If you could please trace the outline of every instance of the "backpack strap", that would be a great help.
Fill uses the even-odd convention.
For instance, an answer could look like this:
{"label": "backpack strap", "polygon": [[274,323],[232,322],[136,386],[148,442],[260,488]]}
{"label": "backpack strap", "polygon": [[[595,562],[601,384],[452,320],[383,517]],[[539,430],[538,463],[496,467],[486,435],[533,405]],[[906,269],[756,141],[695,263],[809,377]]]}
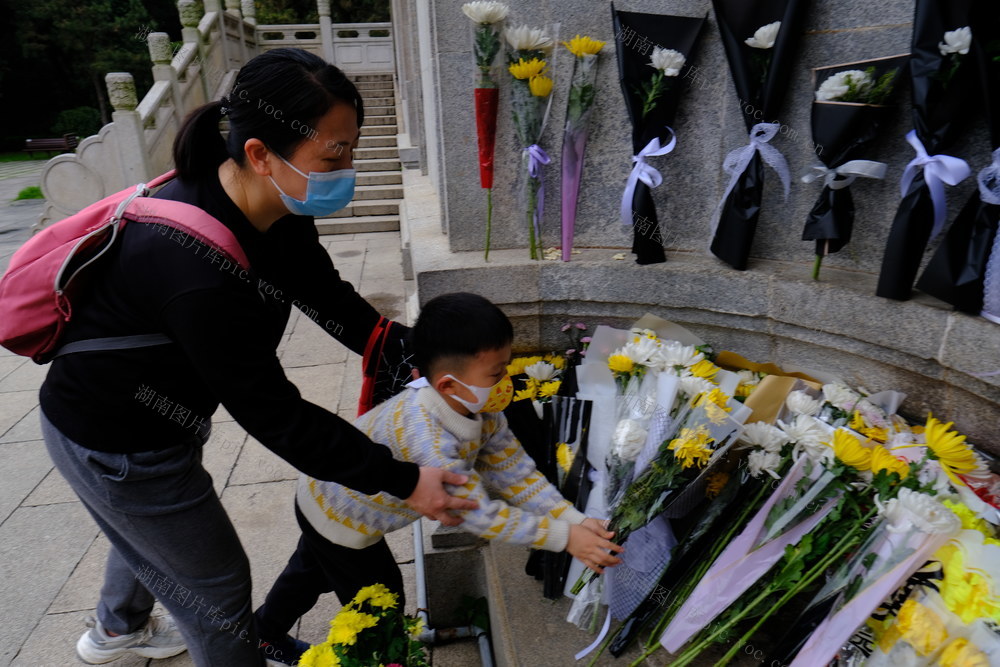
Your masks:
{"label": "backpack strap", "polygon": [[79,352],[129,349],[155,346],[173,343],[169,337],[164,334],[143,334],[139,335],[112,337],[107,337],[77,341],[62,346],[50,359],[54,359],[64,355]]}

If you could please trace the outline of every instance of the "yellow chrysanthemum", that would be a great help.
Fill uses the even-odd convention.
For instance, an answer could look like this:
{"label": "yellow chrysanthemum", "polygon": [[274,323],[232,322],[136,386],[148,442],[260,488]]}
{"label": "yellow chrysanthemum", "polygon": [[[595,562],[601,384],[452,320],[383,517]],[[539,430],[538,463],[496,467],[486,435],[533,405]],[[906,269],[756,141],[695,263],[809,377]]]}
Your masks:
{"label": "yellow chrysanthemum", "polygon": [[715,472],[708,476],[706,482],[706,489],[705,494],[707,498],[712,499],[718,496],[729,481],[729,474],[724,472]]}
{"label": "yellow chrysanthemum", "polygon": [[965,443],[966,436],[950,429],[954,422],[944,424],[932,416],[928,416],[925,429],[926,445],[934,454],[949,477],[955,484],[964,485],[958,475],[975,472],[979,466],[978,460],[970,446]]}
{"label": "yellow chrysanthemum", "polygon": [[540,397],[550,397],[555,395],[558,391],[561,385],[561,381],[557,380],[554,380],[543,383],[538,391]]}
{"label": "yellow chrysanthemum", "polygon": [[963,622],[968,624],[978,618],[988,618],[1000,623],[1000,600],[994,595],[989,581],[981,573],[966,568],[964,552],[952,542],[937,551],[934,558],[942,563],[944,578],[940,585],[940,594],[948,609],[961,618]]}
{"label": "yellow chrysanthemum", "polygon": [[717,387],[708,392],[704,392],[699,394],[694,404],[694,407],[705,407],[714,406],[728,413],[733,409],[727,404],[730,397]]}
{"label": "yellow chrysanthemum", "polygon": [[516,402],[517,401],[528,400],[533,400],[536,395],[536,391],[532,388],[526,388],[516,392],[512,400]]}
{"label": "yellow chrysanthemum", "polygon": [[542,356],[517,357],[511,360],[507,367],[508,375],[512,376],[524,374],[526,368],[542,360]]}
{"label": "yellow chrysanthemum", "polygon": [[902,638],[913,647],[918,654],[922,656],[931,655],[947,638],[947,631],[940,617],[933,611],[911,598],[904,602],[898,613],[897,621]]}
{"label": "yellow chrysanthemum", "polygon": [[833,443],[824,443],[833,448],[836,458],[846,465],[854,468],[859,471],[871,470],[872,451],[863,446],[857,438],[844,429],[837,429],[833,435]]}
{"label": "yellow chrysanthemum", "polygon": [[307,651],[303,653],[298,662],[301,667],[339,667],[341,663],[339,658],[333,651],[332,646],[328,643],[324,643],[312,646]]}
{"label": "yellow chrysanthemum", "polygon": [[991,525],[980,517],[964,503],[945,499],[942,503],[959,517],[963,530],[975,530],[983,535],[985,544],[994,544],[1000,547],[1000,540],[995,538],[995,532]]}
{"label": "yellow chrysanthemum", "polygon": [[990,667],[989,657],[972,644],[965,638],[958,638],[947,644],[938,659],[939,667]]}
{"label": "yellow chrysanthemum", "polygon": [[575,455],[572,449],[568,444],[563,442],[558,444],[556,448],[556,457],[557,463],[564,473],[569,473],[571,469]]}
{"label": "yellow chrysanthemum", "polygon": [[888,438],[888,430],[884,428],[869,426],[860,412],[861,411],[854,410],[850,424],[850,428],[867,437],[878,442],[883,443],[887,442]]}
{"label": "yellow chrysanthemum", "polygon": [[612,372],[621,373],[631,373],[634,369],[635,364],[632,359],[625,355],[621,354],[613,354],[608,359],[608,367]]}
{"label": "yellow chrysanthemum", "polygon": [[690,372],[695,376],[703,378],[714,382],[715,376],[720,369],[719,367],[706,359],[702,359],[690,367]]}
{"label": "yellow chrysanthemum", "polygon": [[331,627],[327,641],[333,644],[352,645],[356,643],[358,633],[368,628],[374,627],[379,622],[375,616],[348,608],[343,608],[330,623]]}
{"label": "yellow chrysanthemum", "polygon": [[759,385],[758,384],[740,383],[736,389],[735,396],[743,398],[749,397],[753,392]]}
{"label": "yellow chrysanthemum", "polygon": [[374,607],[384,609],[392,609],[396,607],[398,603],[398,595],[390,591],[387,587],[379,583],[361,588],[348,606],[351,608],[358,609],[362,603],[367,602]]}
{"label": "yellow chrysanthemum", "polygon": [[409,635],[412,639],[417,639],[424,629],[424,622],[422,618],[418,617],[416,618],[408,618],[404,621]]}
{"label": "yellow chrysanthemum", "polygon": [[566,364],[566,360],[564,356],[556,354],[550,353],[545,355],[544,360],[554,366],[557,370],[561,370],[565,368]]}
{"label": "yellow chrysanthemum", "polygon": [[529,78],[529,87],[531,94],[535,97],[543,98],[547,97],[551,94],[553,87],[553,80],[546,76],[540,75]]}
{"label": "yellow chrysanthemum", "polygon": [[575,57],[581,57],[584,55],[595,55],[600,52],[606,42],[593,39],[587,36],[582,36],[578,34],[568,42],[561,42]]}
{"label": "yellow chrysanthemum", "polygon": [[536,58],[526,61],[522,58],[515,63],[511,63],[508,68],[511,75],[520,80],[529,79],[539,76],[543,73],[547,65],[546,61]]}
{"label": "yellow chrysanthemum", "polygon": [[696,465],[700,468],[706,465],[713,451],[710,446],[713,442],[707,429],[702,426],[697,429],[683,428],[678,438],[671,441],[667,448],[674,452],[675,458],[681,462],[682,469],[686,469]]}
{"label": "yellow chrysanthemum", "polygon": [[880,445],[876,445],[871,450],[871,456],[870,469],[874,474],[881,470],[885,470],[889,473],[897,473],[901,480],[906,478],[909,473],[909,465],[905,462],[894,456],[884,447]]}

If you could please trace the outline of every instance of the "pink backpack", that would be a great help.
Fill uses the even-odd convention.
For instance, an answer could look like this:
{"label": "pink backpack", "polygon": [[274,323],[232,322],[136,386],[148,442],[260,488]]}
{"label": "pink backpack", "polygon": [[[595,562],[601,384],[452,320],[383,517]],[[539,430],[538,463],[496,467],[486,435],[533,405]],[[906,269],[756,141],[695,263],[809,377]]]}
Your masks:
{"label": "pink backpack", "polygon": [[167,225],[211,246],[244,269],[249,269],[249,261],[231,231],[219,221],[199,208],[182,202],[147,197],[152,189],[161,186],[174,177],[173,170],[146,184],[140,184],[107,197],[35,234],[13,255],[7,270],[0,280],[0,345],[17,354],[31,357],[36,363],[46,363],[57,356],[80,351],[135,348],[170,343],[170,339],[162,334],[115,337],[80,341],[59,348],[60,338],[72,315],[73,296],[82,288],[81,273],[113,245],[122,227],[129,221]]}

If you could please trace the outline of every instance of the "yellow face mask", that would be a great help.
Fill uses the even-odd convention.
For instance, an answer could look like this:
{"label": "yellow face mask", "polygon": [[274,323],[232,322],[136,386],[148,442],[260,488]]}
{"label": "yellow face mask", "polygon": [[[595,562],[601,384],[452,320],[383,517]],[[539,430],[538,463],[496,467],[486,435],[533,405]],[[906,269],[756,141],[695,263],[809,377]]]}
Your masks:
{"label": "yellow face mask", "polygon": [[511,402],[513,395],[513,383],[508,374],[492,387],[482,387],[467,385],[450,374],[446,376],[468,389],[476,398],[475,402],[468,401],[456,395],[451,395],[473,413],[494,413],[503,411]]}

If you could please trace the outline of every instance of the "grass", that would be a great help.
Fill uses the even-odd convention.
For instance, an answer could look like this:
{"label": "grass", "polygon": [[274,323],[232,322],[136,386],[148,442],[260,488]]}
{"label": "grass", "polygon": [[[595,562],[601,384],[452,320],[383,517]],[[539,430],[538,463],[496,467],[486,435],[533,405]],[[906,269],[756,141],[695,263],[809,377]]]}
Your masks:
{"label": "grass", "polygon": [[20,191],[14,201],[32,199],[45,199],[39,186],[29,186]]}
{"label": "grass", "polygon": [[[43,151],[39,151],[29,154],[22,151],[11,151],[7,152],[0,152],[0,163],[8,162],[29,161],[45,159],[52,157],[52,153],[57,153],[60,151],[53,151],[47,152]],[[37,157],[41,154],[44,154],[44,157]]]}

